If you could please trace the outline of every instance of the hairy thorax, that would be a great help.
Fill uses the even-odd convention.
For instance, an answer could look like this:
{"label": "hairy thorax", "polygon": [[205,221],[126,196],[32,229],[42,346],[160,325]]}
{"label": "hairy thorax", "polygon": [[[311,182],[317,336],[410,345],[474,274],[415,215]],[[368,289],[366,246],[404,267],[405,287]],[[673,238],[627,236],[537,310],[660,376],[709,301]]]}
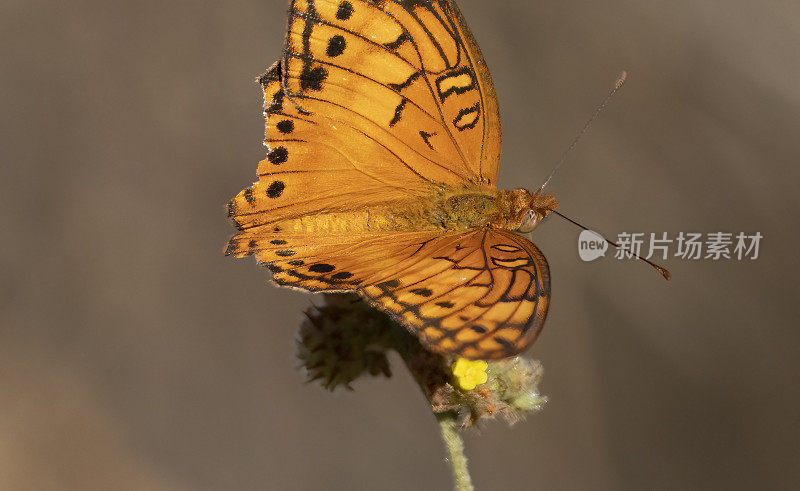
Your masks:
{"label": "hairy thorax", "polygon": [[287,220],[281,224],[284,230],[299,233],[332,234],[346,234],[397,231],[464,231],[471,228],[486,226],[516,230],[520,227],[532,211],[544,217],[557,204],[550,195],[537,196],[524,189],[504,190],[483,186],[475,185],[455,188],[437,187],[426,197],[366,207],[360,209],[314,213]]}

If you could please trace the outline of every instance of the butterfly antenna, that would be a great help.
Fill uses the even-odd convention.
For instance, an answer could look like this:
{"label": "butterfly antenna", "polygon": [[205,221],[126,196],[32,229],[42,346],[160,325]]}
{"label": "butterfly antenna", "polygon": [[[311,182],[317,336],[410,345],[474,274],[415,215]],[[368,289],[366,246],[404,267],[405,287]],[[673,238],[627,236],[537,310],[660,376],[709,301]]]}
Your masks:
{"label": "butterfly antenna", "polygon": [[616,248],[627,252],[637,258],[645,262],[657,270],[666,280],[670,280],[671,276],[670,272],[666,269],[644,258],[630,250],[624,247],[620,246],[616,243],[607,239],[601,234],[593,230],[588,229],[588,228],[572,219],[553,209],[548,210],[552,212],[575,225],[585,230],[595,233],[601,237]]}
{"label": "butterfly antenna", "polygon": [[587,121],[568,147],[562,154],[559,160],[551,173],[535,194],[540,194],[553,177],[562,164],[564,163],[568,154],[576,147],[578,142],[587,132],[593,122],[608,104],[617,91],[621,88],[625,81],[628,73],[624,70],[620,75],[612,89]]}

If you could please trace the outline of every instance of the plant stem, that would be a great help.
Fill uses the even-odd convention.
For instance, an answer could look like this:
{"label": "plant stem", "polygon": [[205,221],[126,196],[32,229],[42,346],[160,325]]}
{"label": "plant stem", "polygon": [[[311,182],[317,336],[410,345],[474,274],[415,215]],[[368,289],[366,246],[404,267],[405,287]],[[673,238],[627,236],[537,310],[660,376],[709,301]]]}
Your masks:
{"label": "plant stem", "polygon": [[455,483],[455,489],[459,491],[470,491],[474,490],[469,472],[467,466],[467,461],[464,451],[464,447],[463,440],[458,432],[455,413],[451,411],[448,411],[435,414],[440,427],[441,434],[449,455],[448,459],[452,469]]}
{"label": "plant stem", "polygon": [[397,325],[394,349],[398,352],[426,398],[433,408],[448,455],[447,459],[451,467],[457,491],[473,491],[474,489],[467,466],[467,459],[464,452],[464,443],[458,431],[457,414],[453,411],[437,411],[436,408],[440,406],[446,387],[451,375],[447,362],[442,356],[426,350],[404,329]]}

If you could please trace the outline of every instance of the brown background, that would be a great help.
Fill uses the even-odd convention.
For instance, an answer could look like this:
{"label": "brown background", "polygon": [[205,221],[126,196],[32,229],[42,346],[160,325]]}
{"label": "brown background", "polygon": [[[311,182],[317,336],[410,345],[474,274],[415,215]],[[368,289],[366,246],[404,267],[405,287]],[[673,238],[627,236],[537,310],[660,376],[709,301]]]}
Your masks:
{"label": "brown background", "polygon": [[[2,273],[0,288],[0,489],[449,489],[450,477],[433,419],[410,378],[396,362],[394,379],[358,381],[355,392],[329,393],[306,383],[294,357],[295,332],[311,296],[267,286],[266,273],[251,262],[223,258],[221,250],[231,232],[222,204],[254,178],[256,162],[263,157],[260,91],[251,80],[279,56],[286,8],[282,0],[210,2],[5,0],[0,8]],[[554,297],[546,330],[529,355],[544,361],[547,409],[510,429],[498,421],[466,438],[474,479],[479,489],[790,489],[798,485],[798,230],[798,183],[800,179],[800,4],[794,0],[506,1],[462,0],[461,5],[492,68],[502,107],[506,140],[500,185],[537,187],[622,68],[630,72],[629,83],[598,121],[551,185],[565,212],[612,236],[622,231],[761,232],[765,236],[758,261],[666,261],[675,278],[669,284],[643,265],[606,258],[586,265],[577,258],[575,228],[554,218],[535,232],[535,240],[551,261]]]}

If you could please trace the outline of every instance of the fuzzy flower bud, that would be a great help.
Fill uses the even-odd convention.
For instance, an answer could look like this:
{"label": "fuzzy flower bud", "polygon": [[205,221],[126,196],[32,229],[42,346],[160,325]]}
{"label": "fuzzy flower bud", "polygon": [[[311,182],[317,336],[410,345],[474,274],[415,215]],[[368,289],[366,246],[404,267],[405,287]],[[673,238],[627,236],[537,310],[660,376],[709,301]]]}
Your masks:
{"label": "fuzzy flower bud", "polygon": [[386,354],[390,350],[397,351],[437,414],[454,413],[458,426],[465,427],[501,414],[511,424],[521,419],[525,413],[541,409],[548,399],[538,393],[538,384],[542,375],[542,368],[539,362],[518,357],[492,362],[455,359],[427,351],[415,337],[385,314],[371,307],[354,294],[326,294],[322,305],[308,310],[300,331],[298,354],[311,380],[319,380],[325,388],[332,390],[339,386],[351,389],[351,383],[362,375],[387,376],[391,374]]}

